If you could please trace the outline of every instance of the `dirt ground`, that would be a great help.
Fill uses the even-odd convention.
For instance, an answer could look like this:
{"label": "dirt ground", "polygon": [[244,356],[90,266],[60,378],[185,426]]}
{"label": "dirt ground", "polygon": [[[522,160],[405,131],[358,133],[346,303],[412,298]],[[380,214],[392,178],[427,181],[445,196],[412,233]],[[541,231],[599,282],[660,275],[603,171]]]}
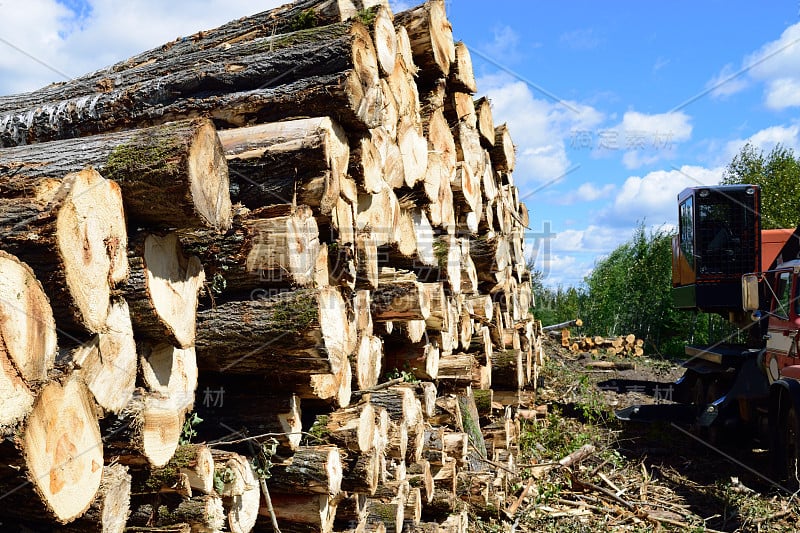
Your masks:
{"label": "dirt ground", "polygon": [[[502,529],[516,531],[588,532],[607,531],[800,531],[800,498],[774,485],[769,478],[768,455],[762,443],[737,435],[710,435],[684,425],[621,422],[613,416],[614,410],[636,404],[670,403],[670,384],[684,373],[677,363],[644,357],[624,360],[635,364],[632,370],[597,370],[587,368],[587,361],[602,359],[602,355],[574,354],[554,344],[546,345],[548,360],[534,400],[537,406],[548,413],[535,420],[524,420],[520,461],[522,472],[520,487],[531,484],[512,522]],[[593,447],[593,451],[570,468],[548,466],[580,448]],[[665,383],[656,391],[636,385],[638,380],[655,380]],[[478,524],[481,529],[491,530],[488,525]]]}

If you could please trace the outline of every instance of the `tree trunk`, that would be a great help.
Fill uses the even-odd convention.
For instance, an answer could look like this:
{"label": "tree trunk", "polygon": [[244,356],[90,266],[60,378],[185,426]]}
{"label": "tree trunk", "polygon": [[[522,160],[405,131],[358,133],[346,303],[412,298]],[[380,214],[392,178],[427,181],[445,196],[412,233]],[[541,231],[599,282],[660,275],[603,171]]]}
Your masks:
{"label": "tree trunk", "polygon": [[424,180],[428,164],[428,142],[423,134],[421,126],[416,122],[407,116],[401,117],[398,125],[397,142],[402,159],[405,186],[412,188],[415,184]]}
{"label": "tree trunk", "polygon": [[365,390],[370,389],[376,385],[381,374],[384,349],[384,344],[380,337],[369,335],[361,337],[353,364],[353,373],[355,376],[355,382],[357,390]]}
{"label": "tree trunk", "polygon": [[191,494],[195,491],[204,494],[211,494],[214,490],[214,483],[215,461],[210,448],[203,444],[188,444],[177,447],[174,455],[167,464],[162,467],[133,472],[133,491],[138,494],[153,493],[167,493],[176,491],[175,486],[182,484],[182,477],[190,488]]}
{"label": "tree trunk", "polygon": [[226,299],[244,296],[267,297],[273,295],[273,289],[282,289],[297,286],[312,286],[314,279],[318,256],[320,252],[319,230],[311,209],[307,206],[293,206],[289,204],[280,204],[257,210],[235,218],[230,230],[223,236],[209,235],[205,232],[195,232],[186,238],[192,243],[187,248],[199,256],[214,289]]}
{"label": "tree trunk", "polygon": [[455,59],[455,49],[452,36],[452,28],[446,17],[444,0],[430,0],[424,4],[405,12],[395,14],[395,25],[401,25],[406,28],[413,53],[414,62],[420,69],[419,74],[421,83],[426,83],[436,78],[448,76],[451,64]]}
{"label": "tree trunk", "polygon": [[342,475],[342,462],[337,446],[301,446],[287,462],[274,464],[270,467],[270,476],[269,485],[271,489],[280,492],[292,494],[305,494],[309,495],[318,494],[334,497],[341,491]]}
{"label": "tree trunk", "polygon": [[274,204],[302,204],[310,206],[323,215],[330,216],[339,195],[340,182],[347,171],[349,155],[349,148],[344,130],[330,118],[323,117],[288,121],[222,131],[219,134],[228,162],[231,178],[232,201],[241,203],[251,209]]}
{"label": "tree trunk", "polygon": [[379,484],[381,476],[381,453],[375,448],[358,453],[349,463],[346,467],[342,483],[342,489],[351,493],[374,494]]}
{"label": "tree trunk", "polygon": [[52,309],[41,285],[31,268],[10,254],[0,251],[0,403],[4,407],[0,411],[0,435],[12,431],[27,415],[32,410],[38,384],[44,382],[55,361],[57,348],[56,328]]}
{"label": "tree trunk", "polygon": [[345,126],[363,130],[380,124],[382,94],[371,36],[362,24],[354,22],[307,32],[290,46],[272,51],[243,57],[232,56],[227,60],[209,64],[201,63],[188,70],[179,70],[127,87],[115,89],[89,97],[74,98],[26,109],[21,108],[0,116],[0,144],[6,146],[81,136],[139,125],[150,125],[180,118],[211,116],[218,124],[233,127],[259,122],[271,122],[293,117],[332,115]]}
{"label": "tree trunk", "polygon": [[250,462],[247,458],[235,453],[213,450],[217,472],[216,478],[222,481],[222,489],[218,492],[223,499],[223,506],[228,518],[228,526],[232,533],[249,533],[254,527],[258,518],[261,496],[260,482]]}
{"label": "tree trunk", "polygon": [[358,404],[334,411],[327,415],[325,438],[331,443],[357,454],[369,451],[374,448],[374,442],[376,426],[376,411],[368,401],[364,400]]}
{"label": "tree trunk", "polygon": [[160,341],[166,340],[179,348],[187,348],[195,344],[195,320],[199,293],[205,281],[205,276],[200,259],[195,256],[185,257],[176,233],[169,233],[163,236],[155,234],[142,235],[131,242],[129,253],[130,275],[127,282],[123,287],[125,297],[131,308],[131,314],[134,330],[140,338]]}
{"label": "tree trunk", "polygon": [[212,59],[246,55],[246,50],[253,48],[261,50],[285,47],[298,39],[297,35],[293,38],[284,34],[300,30],[300,34],[318,31],[318,27],[334,24],[356,16],[360,10],[384,3],[380,0],[303,0],[226,23],[214,29],[200,31],[191,36],[179,37],[175,40],[94,72],[74,78],[64,83],[53,84],[29,93],[0,97],[0,112],[4,112],[42,105],[57,99],[75,98],[109,90],[133,85],[142,80],[151,79],[179,70],[189,68],[198,63]]}
{"label": "tree trunk", "polygon": [[226,518],[221,497],[214,495],[203,495],[179,501],[178,505],[159,502],[154,504],[146,503],[136,506],[128,522],[130,526],[142,526],[151,527],[155,524],[158,527],[173,526],[185,523],[189,525],[192,533],[219,533],[224,527]]}
{"label": "tree trunk", "polygon": [[[309,495],[280,493],[271,491],[272,506],[281,531],[286,533],[303,532],[331,533],[336,512],[336,500],[324,495]],[[263,503],[259,513],[262,517],[268,517],[269,513]],[[264,522],[265,531],[273,531],[268,520]]]}
{"label": "tree trunk", "polygon": [[221,371],[233,374],[249,374],[264,375],[270,373],[277,378],[311,374],[336,373],[348,360],[344,350],[348,319],[344,301],[335,287],[325,287],[318,289],[301,289],[258,300],[229,302],[198,312],[197,344],[198,364],[201,370]]}
{"label": "tree trunk", "polygon": [[221,229],[228,228],[231,210],[228,173],[221,146],[212,123],[207,118],[174,122],[140,130],[131,130],[78,139],[71,139],[11,148],[0,153],[0,190],[4,194],[36,189],[47,178],[58,179],[91,165],[107,179],[115,181],[122,188],[125,213],[130,221],[149,227],[181,227],[204,226]]}
{"label": "tree trunk", "polygon": [[388,185],[384,184],[380,192],[375,194],[359,194],[355,227],[358,232],[369,232],[373,237],[377,246],[381,246],[395,241],[395,228],[399,225],[400,207],[396,195]]}
{"label": "tree trunk", "polygon": [[2,243],[5,250],[16,255],[33,269],[51,302],[56,322],[61,329],[71,333],[101,332],[106,325],[112,287],[125,279],[128,273],[127,254],[127,239],[121,191],[115,183],[105,179],[91,168],[65,176],[59,180],[39,180],[34,191],[17,189],[13,182],[8,182],[16,191],[12,198],[10,191],[0,193],[0,225],[3,231]]}

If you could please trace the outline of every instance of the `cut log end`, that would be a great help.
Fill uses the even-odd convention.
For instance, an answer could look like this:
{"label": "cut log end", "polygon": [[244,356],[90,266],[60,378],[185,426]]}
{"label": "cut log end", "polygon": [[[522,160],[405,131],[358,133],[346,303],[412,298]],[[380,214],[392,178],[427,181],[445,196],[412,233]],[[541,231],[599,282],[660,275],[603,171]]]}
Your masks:
{"label": "cut log end", "polygon": [[103,446],[97,421],[87,389],[80,379],[72,377],[63,385],[53,381],[42,389],[24,429],[21,445],[32,483],[48,509],[59,522],[66,523],[82,515],[91,503],[99,488],[103,470]]}
{"label": "cut log end", "polygon": [[197,130],[195,138],[189,150],[188,165],[188,173],[193,204],[199,215],[212,227],[222,230],[226,230],[230,227],[231,217],[231,205],[229,189],[229,178],[224,150],[213,125],[210,121],[205,121]]}

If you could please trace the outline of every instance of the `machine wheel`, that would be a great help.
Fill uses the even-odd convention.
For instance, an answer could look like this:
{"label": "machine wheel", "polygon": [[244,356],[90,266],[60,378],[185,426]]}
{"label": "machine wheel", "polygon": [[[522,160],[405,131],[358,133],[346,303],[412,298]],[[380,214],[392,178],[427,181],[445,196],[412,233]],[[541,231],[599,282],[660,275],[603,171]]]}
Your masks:
{"label": "machine wheel", "polygon": [[786,485],[793,490],[797,488],[800,483],[800,463],[797,461],[800,456],[800,423],[798,425],[797,414],[793,405],[788,410],[781,429],[781,444],[780,449],[783,454],[783,460],[782,464],[785,465]]}

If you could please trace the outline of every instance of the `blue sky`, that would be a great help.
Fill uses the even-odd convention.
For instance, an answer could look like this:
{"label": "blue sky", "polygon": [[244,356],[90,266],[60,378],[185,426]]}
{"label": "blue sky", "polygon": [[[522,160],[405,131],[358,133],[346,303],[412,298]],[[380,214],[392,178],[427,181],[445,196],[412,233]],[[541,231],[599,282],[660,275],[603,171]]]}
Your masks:
{"label": "blue sky", "polygon": [[[800,4],[796,1],[757,2],[706,0],[663,2],[530,1],[504,0],[491,3],[468,0],[451,0],[446,3],[455,38],[464,41],[471,49],[480,94],[490,96],[496,122],[508,121],[519,154],[515,179],[531,213],[531,237],[542,234],[547,226],[557,235],[545,243],[529,238],[529,246],[550,285],[578,285],[596,261],[628,238],[639,221],[653,228],[675,224],[675,197],[682,187],[716,182],[732,157],[747,140],[768,151],[777,142],[800,150]],[[0,19],[7,21],[0,30],[0,95],[30,90],[49,82],[90,71],[162,43],[282,3],[262,0],[126,0],[0,0]],[[396,10],[415,4],[405,1],[392,3]]]}

